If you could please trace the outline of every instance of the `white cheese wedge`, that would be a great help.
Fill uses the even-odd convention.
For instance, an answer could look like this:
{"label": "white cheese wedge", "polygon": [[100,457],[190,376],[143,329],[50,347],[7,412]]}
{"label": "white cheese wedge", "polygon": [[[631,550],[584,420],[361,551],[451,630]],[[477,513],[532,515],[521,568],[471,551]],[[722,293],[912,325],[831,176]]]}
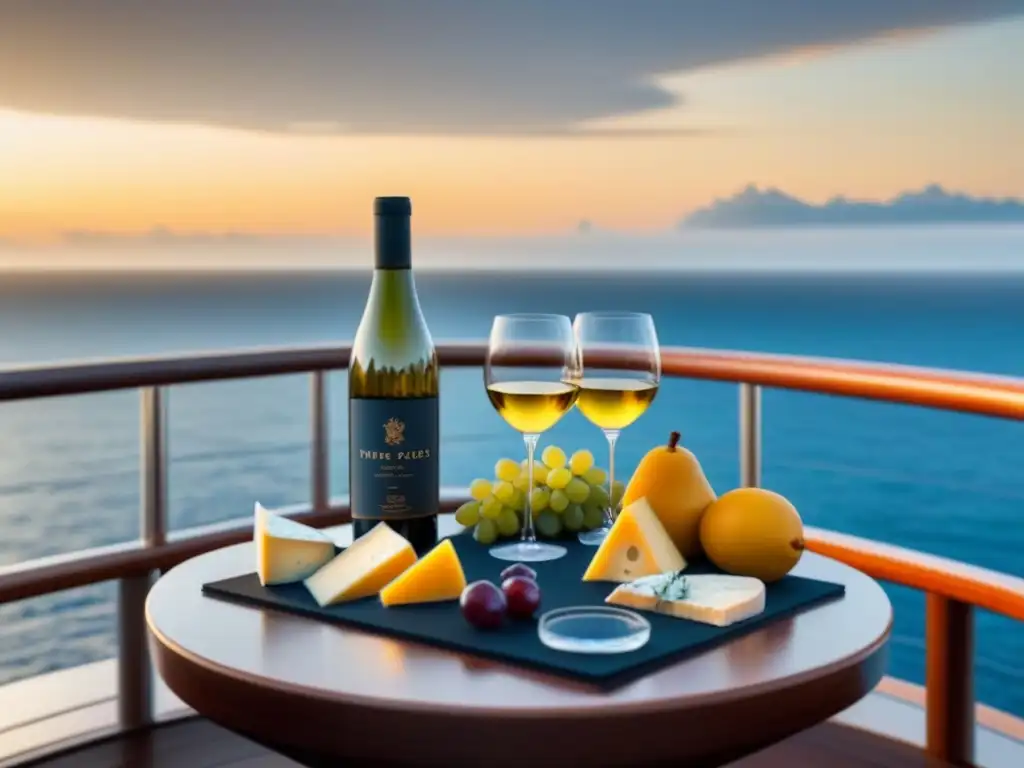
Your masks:
{"label": "white cheese wedge", "polygon": [[299,582],[311,575],[335,556],[336,550],[333,540],[322,532],[267,510],[257,502],[255,506],[254,535],[257,557],[257,574],[263,586]]}
{"label": "white cheese wedge", "polygon": [[592,559],[583,577],[583,581],[631,582],[638,578],[683,570],[686,566],[685,560],[671,540],[660,521],[649,505],[645,498],[640,498],[622,510]]}
{"label": "white cheese wedge", "polygon": [[304,581],[310,593],[321,607],[378,594],[383,588],[415,563],[417,559],[414,549],[408,541],[382,521],[367,533],[355,540],[350,546]]}
{"label": "white cheese wedge", "polygon": [[645,577],[619,586],[605,599],[607,603],[723,627],[760,614],[764,611],[766,591],[764,583],[757,578],[726,575],[696,575],[682,576],[676,573],[666,573]]}

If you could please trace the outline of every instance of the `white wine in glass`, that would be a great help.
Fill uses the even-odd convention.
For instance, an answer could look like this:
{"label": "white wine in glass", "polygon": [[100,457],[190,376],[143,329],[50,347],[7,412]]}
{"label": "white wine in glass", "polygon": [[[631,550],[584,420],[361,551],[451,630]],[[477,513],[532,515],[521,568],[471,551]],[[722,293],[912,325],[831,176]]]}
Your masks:
{"label": "white wine in glass", "polygon": [[615,495],[615,446],[620,433],[644,414],[656,397],[661,377],[660,351],[653,320],[648,314],[621,312],[587,312],[576,316],[573,326],[581,357],[581,369],[586,371],[576,382],[579,388],[576,406],[583,415],[604,432],[609,444],[608,505],[604,511],[604,524],[599,528],[579,533],[578,539],[586,545],[599,545],[605,538],[615,518],[617,507]]}
{"label": "white wine in glass", "polygon": [[[523,435],[527,456],[526,468],[533,468],[535,450],[540,435],[555,425],[575,404],[579,391],[576,381],[581,378],[580,355],[569,318],[561,315],[523,314],[497,316],[493,323],[484,371],[485,384],[489,400],[505,421]],[[527,489],[520,542],[495,546],[489,551],[493,557],[503,560],[523,562],[541,562],[563,557],[567,550],[559,545],[537,541],[533,522],[532,493],[533,472],[529,470],[530,485]]]}
{"label": "white wine in glass", "polygon": [[576,404],[578,408],[590,422],[605,430],[621,430],[636,421],[649,407],[657,394],[659,385],[653,381],[618,377],[591,377],[587,376],[579,381],[580,391]]}
{"label": "white wine in glass", "polygon": [[567,382],[523,381],[509,381],[491,384],[487,387],[489,399],[499,414],[515,429],[524,434],[541,434],[556,424],[572,407],[577,398],[578,388]]}

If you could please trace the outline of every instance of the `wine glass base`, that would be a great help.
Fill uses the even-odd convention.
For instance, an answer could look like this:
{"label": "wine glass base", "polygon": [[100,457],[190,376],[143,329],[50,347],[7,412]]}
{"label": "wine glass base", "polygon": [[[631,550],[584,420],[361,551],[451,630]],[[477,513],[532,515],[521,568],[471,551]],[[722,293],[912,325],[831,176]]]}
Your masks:
{"label": "wine glass base", "polygon": [[589,546],[599,546],[606,538],[611,528],[607,523],[605,526],[595,529],[589,531],[585,531],[578,534],[578,539],[580,543]]}
{"label": "wine glass base", "polygon": [[488,551],[491,556],[501,560],[527,563],[528,562],[543,562],[558,559],[566,555],[567,551],[565,547],[546,543],[521,541],[516,543],[493,547]]}

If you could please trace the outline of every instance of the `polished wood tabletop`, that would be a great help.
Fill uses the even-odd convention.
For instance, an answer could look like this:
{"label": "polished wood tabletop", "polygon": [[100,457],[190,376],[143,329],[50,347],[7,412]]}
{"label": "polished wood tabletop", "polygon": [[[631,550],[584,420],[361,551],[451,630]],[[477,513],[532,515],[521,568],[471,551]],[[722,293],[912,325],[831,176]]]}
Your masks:
{"label": "polished wood tabletop", "polygon": [[[229,603],[202,595],[202,584],[255,570],[254,545],[242,544],[202,555],[175,567],[158,581],[148,597],[147,615],[155,664],[170,688],[200,714],[312,766],[354,759],[358,765],[431,766],[511,766],[556,764],[597,766],[721,765],[818,723],[859,700],[876,685],[885,670],[893,612],[887,596],[875,581],[848,566],[807,552],[794,573],[845,584],[846,596],[760,629],[608,693],[510,666],[276,612]],[[350,526],[329,530],[343,547],[352,540]],[[443,536],[462,529],[447,515],[440,520]]]}

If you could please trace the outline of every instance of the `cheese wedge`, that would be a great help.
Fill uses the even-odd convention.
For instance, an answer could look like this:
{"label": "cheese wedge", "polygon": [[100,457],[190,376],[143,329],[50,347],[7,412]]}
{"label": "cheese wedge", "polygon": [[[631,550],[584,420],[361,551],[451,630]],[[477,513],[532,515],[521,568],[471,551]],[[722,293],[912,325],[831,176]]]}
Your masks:
{"label": "cheese wedge", "polygon": [[459,599],[467,583],[461,563],[450,539],[445,539],[434,548],[380,591],[381,602],[386,607],[406,604],[439,602]]}
{"label": "cheese wedge", "polygon": [[616,587],[606,599],[607,603],[723,627],[760,614],[765,608],[765,584],[758,579],[750,577],[725,575],[694,575],[681,577],[673,572],[646,577]]}
{"label": "cheese wedge", "polygon": [[304,583],[311,594],[321,607],[375,595],[385,586],[416,562],[416,555],[410,543],[383,521],[367,533],[355,540],[352,545],[339,554],[306,579]]}
{"label": "cheese wedge", "polygon": [[257,574],[262,585],[286,584],[301,581],[314,573],[335,556],[336,550],[333,540],[322,532],[269,511],[257,502],[255,506],[254,539],[257,555]]}
{"label": "cheese wedge", "polygon": [[583,581],[629,582],[644,576],[680,571],[686,567],[686,562],[669,537],[664,527],[645,499],[641,498],[623,509],[618,516],[608,534],[597,550],[583,577]]}

